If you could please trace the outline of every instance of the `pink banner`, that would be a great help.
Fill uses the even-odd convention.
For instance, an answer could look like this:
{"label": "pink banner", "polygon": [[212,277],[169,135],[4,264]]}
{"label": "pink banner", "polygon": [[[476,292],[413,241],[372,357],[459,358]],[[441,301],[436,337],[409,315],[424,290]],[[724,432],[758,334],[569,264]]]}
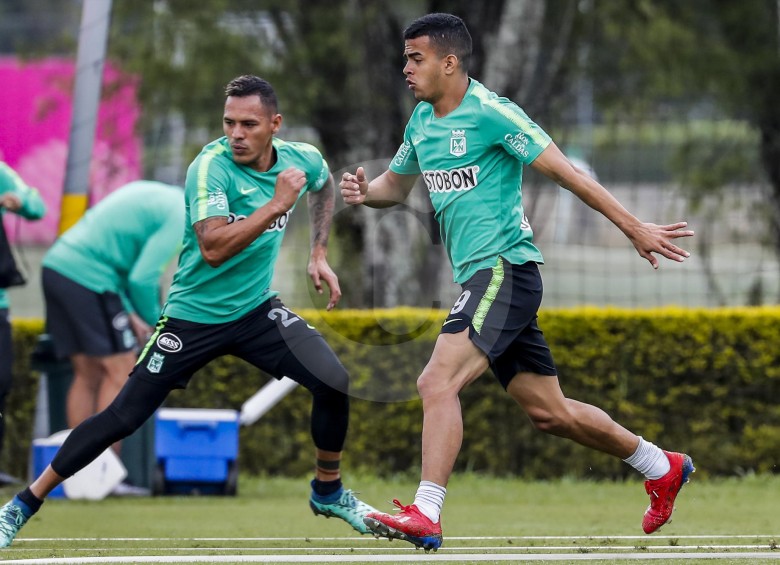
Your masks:
{"label": "pink banner", "polygon": [[[20,229],[21,241],[28,243],[50,244],[57,236],[71,122],[74,60],[51,58],[26,62],[15,58],[0,58],[0,158],[13,168],[30,185],[38,189],[47,204],[47,215],[38,222],[24,222]],[[105,64],[101,101],[90,170],[89,193],[91,202],[95,203],[120,186],[141,177],[141,143],[135,129],[140,113],[136,97],[137,78],[121,72],[110,64]],[[6,214],[6,225],[9,237],[14,238],[16,231],[14,215]]]}

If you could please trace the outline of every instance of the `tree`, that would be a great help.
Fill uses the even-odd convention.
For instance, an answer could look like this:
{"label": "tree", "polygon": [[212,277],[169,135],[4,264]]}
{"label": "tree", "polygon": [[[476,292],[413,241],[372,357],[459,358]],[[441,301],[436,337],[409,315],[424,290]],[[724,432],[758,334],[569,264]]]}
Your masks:
{"label": "tree", "polygon": [[[755,182],[759,167],[769,182],[767,225],[776,253],[780,259],[780,107],[775,98],[780,84],[780,27],[777,0],[690,0],[683,2],[672,0],[645,0],[629,3],[596,0],[592,15],[597,33],[593,39],[598,45],[592,70],[598,84],[601,106],[613,114],[651,113],[656,116],[668,115],[670,108],[677,109],[677,116],[692,112],[748,120],[759,133],[757,156],[743,137],[736,137],[722,145],[708,144],[697,138],[682,146],[676,160],[676,169],[688,188],[694,204],[708,195],[715,195],[732,182]],[[698,245],[706,257],[709,252],[707,238],[697,237]]]}

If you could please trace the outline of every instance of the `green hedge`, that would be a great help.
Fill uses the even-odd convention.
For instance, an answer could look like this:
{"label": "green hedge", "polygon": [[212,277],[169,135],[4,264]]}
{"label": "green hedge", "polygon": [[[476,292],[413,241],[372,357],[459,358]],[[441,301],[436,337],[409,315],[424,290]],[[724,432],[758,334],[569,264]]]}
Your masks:
{"label": "green hedge", "polygon": [[[632,310],[583,308],[542,313],[539,320],[555,356],[563,389],[567,396],[600,406],[623,425],[666,448],[692,453],[700,474],[731,475],[749,472],[778,473],[780,462],[780,308],[701,310],[676,309]],[[351,422],[344,467],[386,474],[419,470],[422,412],[415,388],[416,378],[426,363],[446,312],[408,309],[368,311],[300,312],[327,337],[352,376]],[[620,461],[536,431],[489,372],[461,394],[466,431],[457,469],[530,478],[621,478],[632,471]],[[257,423],[240,431],[240,464],[243,472],[304,475],[312,469],[312,446],[309,433],[310,395],[300,387]],[[29,356],[41,328],[40,322],[16,321],[15,328],[15,386],[7,406],[7,447],[0,460],[0,467],[18,475],[25,475],[38,376],[29,370]],[[169,407],[237,408],[268,379],[246,363],[225,357],[200,370],[186,391],[175,391],[166,402]]]}

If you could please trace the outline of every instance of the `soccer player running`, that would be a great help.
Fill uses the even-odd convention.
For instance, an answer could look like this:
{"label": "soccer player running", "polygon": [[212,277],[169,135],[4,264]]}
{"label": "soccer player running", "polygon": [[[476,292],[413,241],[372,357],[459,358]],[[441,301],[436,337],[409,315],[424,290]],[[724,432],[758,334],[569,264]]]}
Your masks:
{"label": "soccer player running", "polygon": [[334,203],[335,183],[321,154],[312,145],[282,141],[275,137],[282,123],[274,90],[268,82],[255,76],[240,76],[227,84],[223,120],[224,136],[206,145],[188,169],[185,186],[186,222],[182,252],[165,307],[154,331],[123,389],[109,407],[74,429],[41,476],[0,509],[0,546],[8,546],[22,526],[39,509],[46,495],[66,478],[80,470],[114,442],[132,433],[155,412],[172,389],[185,387],[195,371],[222,355],[232,354],[277,377],[287,376],[307,388],[312,394],[311,432],[315,446],[316,468],[309,505],[315,514],[340,517],[361,533],[369,532],[362,519],[372,510],[341,485],[340,460],[349,420],[348,374],[320,333],[289,309],[270,291],[273,269],[290,215],[300,196],[307,193],[311,231],[311,254],[307,270],[319,293],[324,282],[330,290],[328,309],[335,307],[341,295],[337,278],[325,259]]}
{"label": "soccer player running", "polygon": [[523,213],[521,191],[522,165],[530,165],[579,197],[585,203],[611,220],[630,240],[640,255],[657,268],[655,253],[679,262],[690,255],[672,242],[677,238],[694,235],[683,222],[670,225],[644,224],[632,215],[600,184],[571,164],[546,134],[514,102],[498,96],[467,75],[472,39],[462,19],[448,14],[428,14],[411,23],[404,32],[405,77],[409,88],[419,102],[406,127],[404,140],[387,171],[369,182],[362,167],[355,174],[345,173],[339,187],[346,204],[384,208],[405,200],[420,174],[424,177],[457,282],[464,289],[444,322],[432,355],[416,384],[423,402],[422,461],[421,480],[413,504],[406,506],[394,501],[401,511],[393,515],[373,511],[365,521],[376,535],[402,539],[427,550],[439,548],[442,542],[440,515],[449,478],[462,443],[463,425],[458,393],[490,367],[507,392],[517,401],[537,429],[621,458],[646,476],[650,505],[643,518],[643,531],[653,533],[670,518],[677,493],[694,469],[690,456],[664,451],[616,423],[601,409],[563,396],[551,353],[536,320],[542,296],[542,283],[537,265],[544,260],[532,241],[532,231]]}
{"label": "soccer player running", "polygon": [[[0,222],[7,211],[29,220],[40,220],[46,212],[46,206],[37,190],[27,185],[17,173],[4,162],[0,161]],[[13,354],[11,328],[9,313],[9,302],[5,288],[0,288],[0,453],[3,449],[5,421],[4,416],[6,399],[12,387],[12,374]],[[0,472],[0,486],[20,482],[19,480],[5,473]]]}

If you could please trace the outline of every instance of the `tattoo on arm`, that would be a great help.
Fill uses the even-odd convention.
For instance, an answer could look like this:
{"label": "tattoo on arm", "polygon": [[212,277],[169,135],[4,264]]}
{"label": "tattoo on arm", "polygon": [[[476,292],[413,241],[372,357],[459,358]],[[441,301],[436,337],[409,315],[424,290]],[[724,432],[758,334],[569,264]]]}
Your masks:
{"label": "tattoo on arm", "polygon": [[196,235],[199,241],[201,239],[206,229],[205,222],[206,224],[206,220],[202,220],[197,222],[193,225],[193,228],[196,233]]}
{"label": "tattoo on arm", "polygon": [[316,245],[327,247],[328,240],[332,219],[335,201],[335,182],[331,174],[324,186],[317,192],[308,192],[308,204],[311,228],[311,244],[312,248]]}
{"label": "tattoo on arm", "polygon": [[196,222],[193,226],[201,253],[205,258],[207,251],[215,249],[215,244],[211,236],[210,232],[222,226],[227,225],[227,217],[219,216],[212,216]]}
{"label": "tattoo on arm", "polygon": [[199,221],[192,225],[196,235],[199,242],[200,242],[206,233],[211,229],[227,224],[227,217],[219,216],[212,216]]}

